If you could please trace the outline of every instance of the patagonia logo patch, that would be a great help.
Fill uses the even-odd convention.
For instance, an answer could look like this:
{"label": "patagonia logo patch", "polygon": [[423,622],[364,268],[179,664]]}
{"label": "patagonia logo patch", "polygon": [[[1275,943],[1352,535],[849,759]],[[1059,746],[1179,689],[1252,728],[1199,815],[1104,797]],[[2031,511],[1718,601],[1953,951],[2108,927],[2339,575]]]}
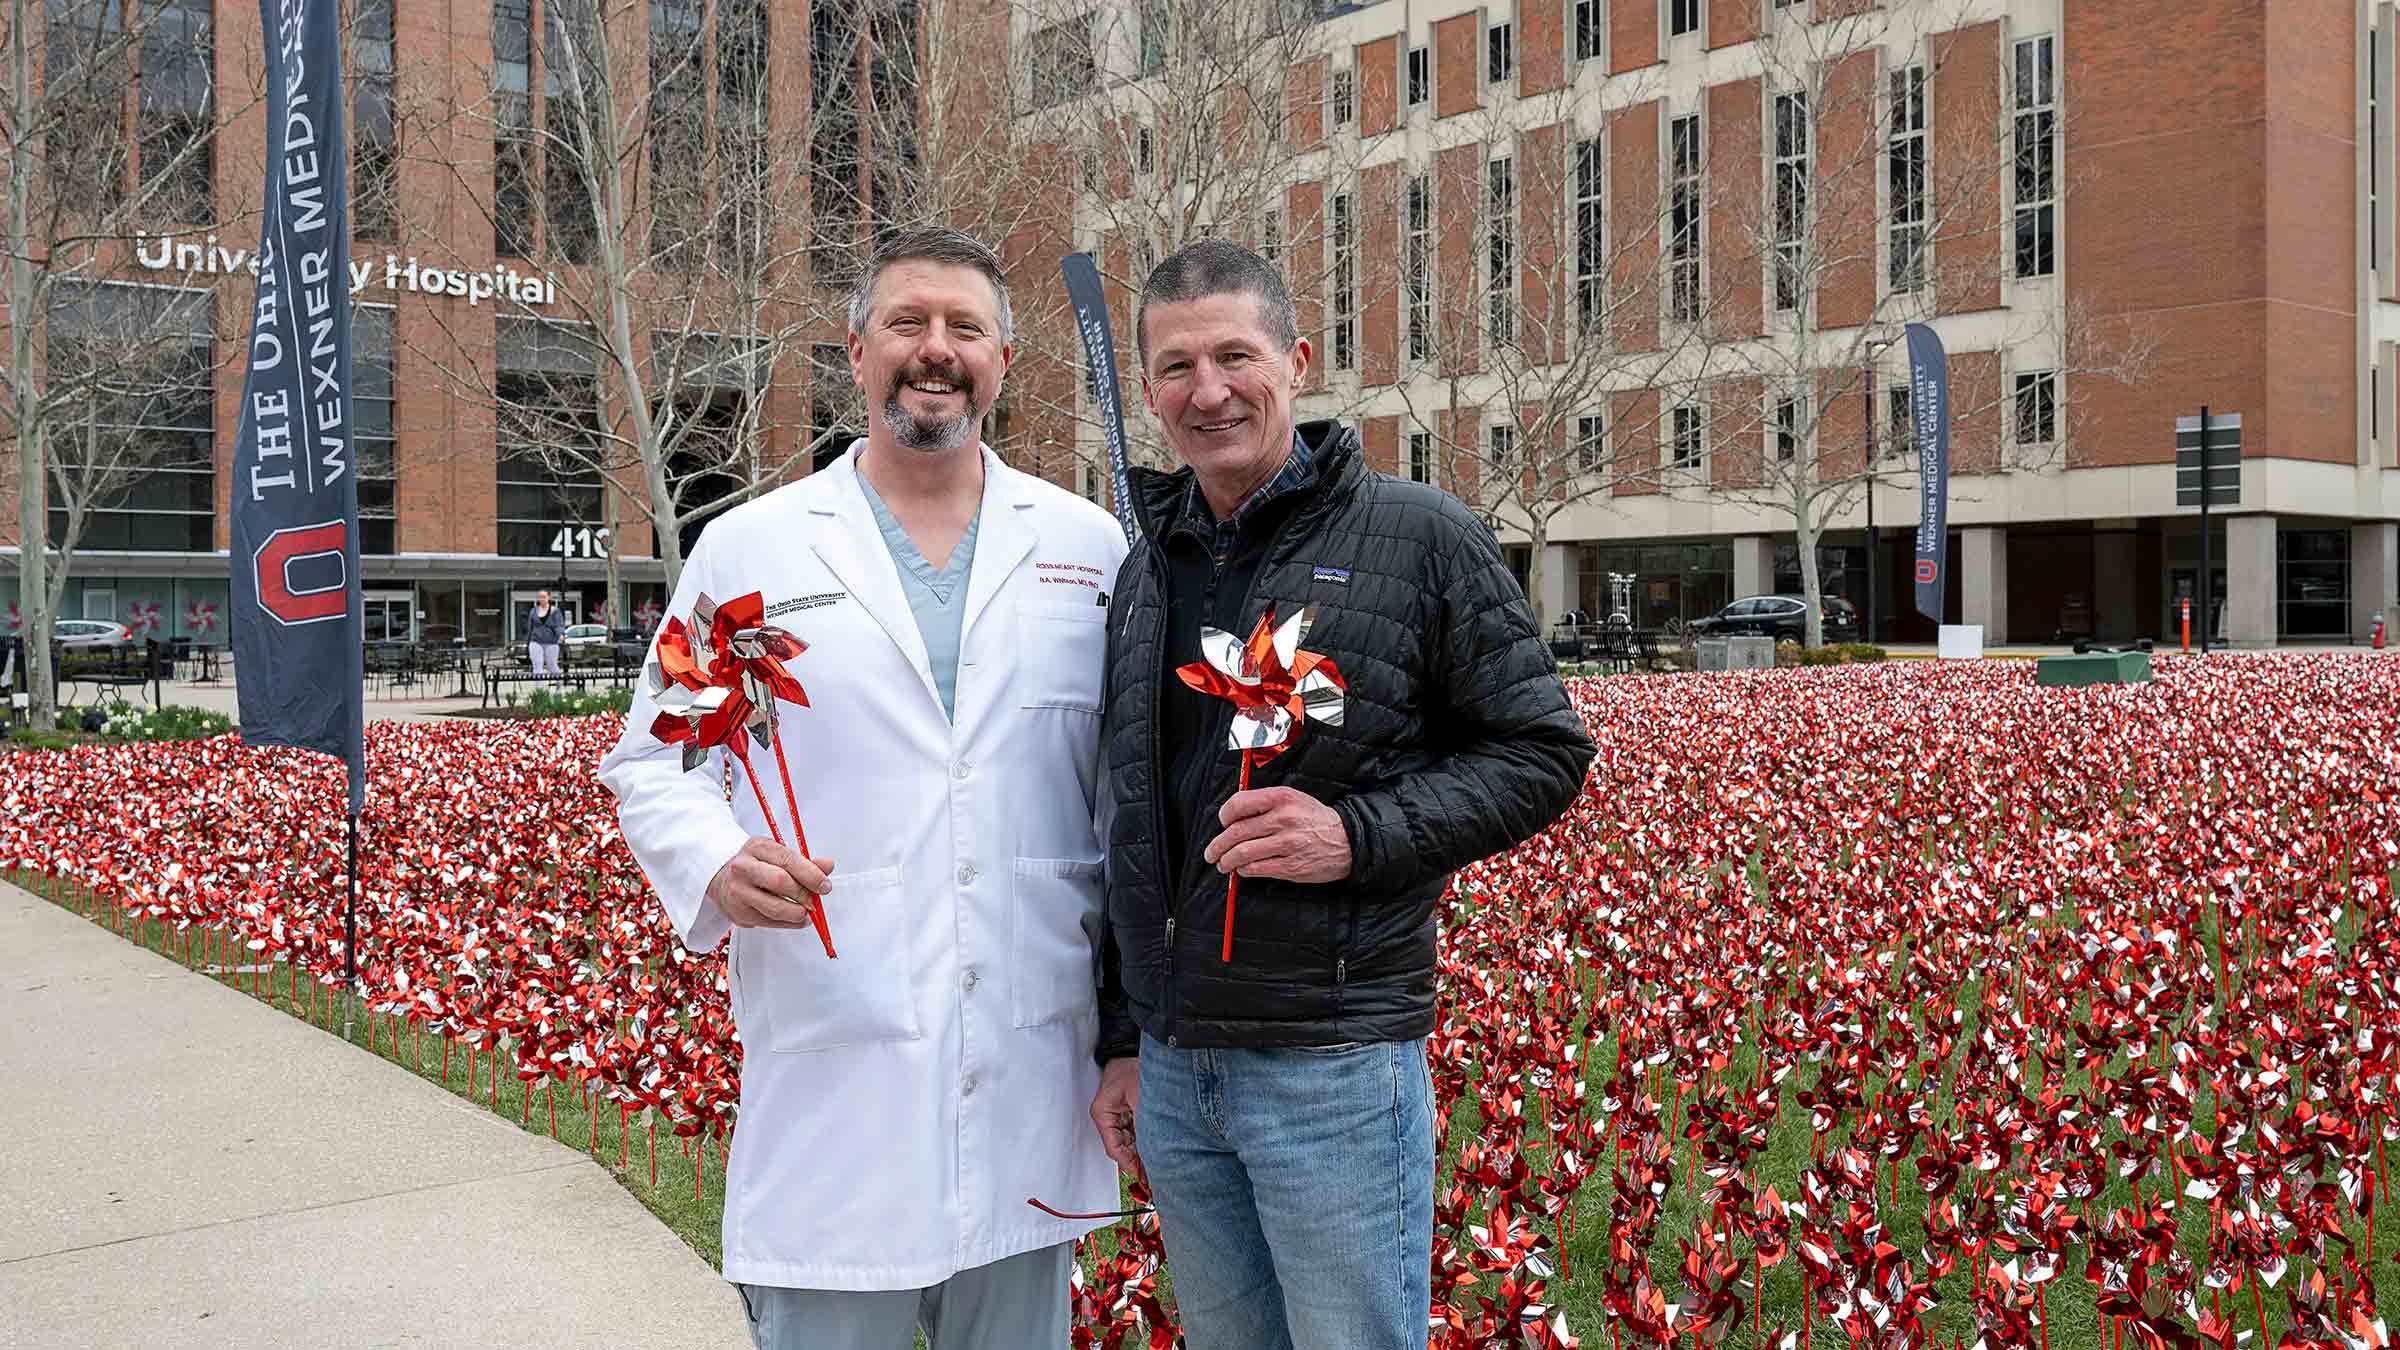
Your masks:
{"label": "patagonia logo patch", "polygon": [[1311,579],[1315,582],[1326,582],[1343,585],[1349,584],[1351,576],[1350,569],[1318,565],[1313,567]]}

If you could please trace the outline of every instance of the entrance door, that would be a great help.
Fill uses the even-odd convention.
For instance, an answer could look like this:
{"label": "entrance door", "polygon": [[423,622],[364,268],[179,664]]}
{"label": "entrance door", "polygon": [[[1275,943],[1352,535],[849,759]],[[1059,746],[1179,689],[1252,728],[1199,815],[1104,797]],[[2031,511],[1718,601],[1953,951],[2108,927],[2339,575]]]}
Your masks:
{"label": "entrance door", "polygon": [[115,621],[116,615],[116,596],[113,588],[87,588],[84,592],[84,618]]}
{"label": "entrance door", "polygon": [[2175,567],[2171,572],[2164,631],[2171,639],[2178,638],[2182,630],[2183,613],[2182,604],[2188,596],[2194,605],[2191,617],[2192,632],[2195,640],[2222,641],[2225,637],[2226,573],[2222,565],[2212,565],[2210,606],[2215,616],[2213,632],[2204,626],[2203,617],[2199,612],[2196,591],[2198,567],[2188,565]]}
{"label": "entrance door", "polygon": [[524,642],[532,608],[542,590],[548,590],[556,607],[562,612],[567,626],[572,626],[580,622],[580,591],[563,590],[553,587],[538,587],[529,589],[518,589],[512,592],[509,606],[513,627],[510,637],[511,642]]}
{"label": "entrance door", "polygon": [[408,591],[379,591],[366,593],[363,598],[364,640],[368,642],[401,642],[410,640],[413,634],[412,618],[413,598]]}

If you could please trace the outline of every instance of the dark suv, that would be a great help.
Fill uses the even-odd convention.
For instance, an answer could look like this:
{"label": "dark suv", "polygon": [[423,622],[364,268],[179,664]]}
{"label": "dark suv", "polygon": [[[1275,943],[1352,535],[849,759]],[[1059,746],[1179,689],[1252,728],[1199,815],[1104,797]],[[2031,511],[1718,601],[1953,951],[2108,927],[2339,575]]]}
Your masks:
{"label": "dark suv", "polygon": [[[1805,642],[1807,605],[1797,595],[1772,595],[1741,598],[1710,616],[1694,621],[1690,629],[1698,636],[1769,636],[1778,641]],[[1826,597],[1823,639],[1828,643],[1857,641],[1861,632],[1856,607],[1843,597]]]}

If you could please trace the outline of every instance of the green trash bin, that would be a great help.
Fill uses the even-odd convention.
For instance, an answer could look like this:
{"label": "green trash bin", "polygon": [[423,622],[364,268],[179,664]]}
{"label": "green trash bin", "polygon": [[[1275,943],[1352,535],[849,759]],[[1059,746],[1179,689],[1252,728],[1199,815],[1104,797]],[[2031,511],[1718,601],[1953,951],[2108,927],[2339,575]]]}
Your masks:
{"label": "green trash bin", "polygon": [[2037,687],[2077,687],[2093,685],[2146,683],[2152,680],[2150,653],[2136,650],[2117,652],[2095,652],[2039,658],[2037,662]]}

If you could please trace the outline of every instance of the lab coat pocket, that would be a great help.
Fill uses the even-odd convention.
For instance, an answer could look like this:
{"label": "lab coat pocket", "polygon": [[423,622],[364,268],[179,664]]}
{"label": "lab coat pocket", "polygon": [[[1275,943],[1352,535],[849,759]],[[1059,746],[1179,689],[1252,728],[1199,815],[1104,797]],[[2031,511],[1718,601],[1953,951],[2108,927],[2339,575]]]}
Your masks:
{"label": "lab coat pocket", "polygon": [[1018,658],[1022,664],[1023,704],[1027,707],[1063,708],[1097,715],[1100,711],[1107,609],[1097,606],[1024,610],[1024,645]]}
{"label": "lab coat pocket", "polygon": [[813,926],[796,929],[740,929],[736,941],[736,987],[746,1046],[786,1053],[920,1038],[914,992],[918,981],[912,941],[914,918],[905,903],[900,870],[897,866],[836,874],[824,907],[837,958],[828,960]]}
{"label": "lab coat pocket", "polygon": [[1022,1029],[1082,1015],[1096,1007],[1096,945],[1099,940],[1102,910],[1101,869],[1097,861],[1050,859],[1018,859],[1013,866],[1011,912],[1011,963],[1015,984],[1012,1000],[1013,1025]]}

